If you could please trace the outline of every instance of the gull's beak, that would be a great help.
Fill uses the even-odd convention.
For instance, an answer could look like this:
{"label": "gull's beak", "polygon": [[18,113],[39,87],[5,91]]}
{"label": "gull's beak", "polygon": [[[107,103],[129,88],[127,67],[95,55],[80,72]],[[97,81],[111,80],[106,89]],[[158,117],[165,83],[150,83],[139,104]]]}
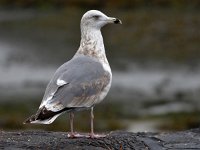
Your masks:
{"label": "gull's beak", "polygon": [[109,17],[108,18],[109,23],[122,24],[122,21],[117,18]]}
{"label": "gull's beak", "polygon": [[117,18],[115,18],[114,23],[117,24],[122,24],[122,21]]}

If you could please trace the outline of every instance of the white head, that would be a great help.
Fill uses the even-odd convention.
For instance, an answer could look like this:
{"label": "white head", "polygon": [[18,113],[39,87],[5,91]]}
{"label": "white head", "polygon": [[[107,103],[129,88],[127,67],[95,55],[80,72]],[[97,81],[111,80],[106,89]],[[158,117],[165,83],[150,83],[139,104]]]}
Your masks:
{"label": "white head", "polygon": [[83,16],[81,20],[81,28],[84,27],[86,27],[96,29],[102,29],[100,28],[107,24],[112,23],[118,24],[122,24],[121,20],[117,19],[118,18],[109,17],[104,14],[101,12],[97,10],[89,10],[91,11],[87,11]]}

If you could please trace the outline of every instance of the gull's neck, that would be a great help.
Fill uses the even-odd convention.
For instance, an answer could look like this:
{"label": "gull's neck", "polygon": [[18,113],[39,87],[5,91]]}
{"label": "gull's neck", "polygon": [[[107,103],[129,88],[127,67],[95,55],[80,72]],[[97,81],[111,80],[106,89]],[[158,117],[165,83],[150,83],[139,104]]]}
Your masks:
{"label": "gull's neck", "polygon": [[77,54],[86,55],[92,57],[96,57],[98,59],[103,56],[106,60],[107,61],[105,53],[104,43],[103,42],[103,38],[100,29],[84,27],[82,27],[81,30],[81,39],[80,46],[77,52]]}
{"label": "gull's neck", "polygon": [[91,44],[92,44],[96,46],[96,48],[102,51],[105,51],[104,46],[103,38],[101,32],[101,30],[100,29],[88,28],[85,28],[81,29],[81,44],[85,43],[86,45],[86,43],[90,44],[90,43],[87,42],[92,42]]}

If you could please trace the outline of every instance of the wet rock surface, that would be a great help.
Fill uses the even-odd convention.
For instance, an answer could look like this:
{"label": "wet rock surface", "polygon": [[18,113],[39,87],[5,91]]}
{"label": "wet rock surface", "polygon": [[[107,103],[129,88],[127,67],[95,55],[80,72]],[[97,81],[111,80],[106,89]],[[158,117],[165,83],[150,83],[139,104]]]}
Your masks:
{"label": "wet rock surface", "polygon": [[72,139],[67,137],[67,133],[63,132],[58,132],[36,131],[24,131],[10,132],[0,131],[0,149],[59,149],[80,150],[78,149],[85,150],[127,150],[166,150],[170,149],[171,150],[193,149],[200,150],[200,128],[180,132],[168,133],[134,133],[122,131],[116,131],[109,133],[106,137],[102,138],[95,139],[87,138],[74,138]]}

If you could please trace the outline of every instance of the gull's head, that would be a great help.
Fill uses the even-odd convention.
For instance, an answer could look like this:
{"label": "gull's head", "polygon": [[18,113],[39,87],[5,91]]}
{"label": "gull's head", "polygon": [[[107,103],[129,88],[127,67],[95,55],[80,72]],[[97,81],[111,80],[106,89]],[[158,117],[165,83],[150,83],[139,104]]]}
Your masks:
{"label": "gull's head", "polygon": [[117,19],[118,18],[109,17],[104,14],[101,12],[97,10],[89,10],[91,11],[87,11],[83,16],[81,20],[81,27],[86,27],[98,29],[102,29],[100,28],[107,24],[113,23],[118,24],[122,24],[121,20]]}

